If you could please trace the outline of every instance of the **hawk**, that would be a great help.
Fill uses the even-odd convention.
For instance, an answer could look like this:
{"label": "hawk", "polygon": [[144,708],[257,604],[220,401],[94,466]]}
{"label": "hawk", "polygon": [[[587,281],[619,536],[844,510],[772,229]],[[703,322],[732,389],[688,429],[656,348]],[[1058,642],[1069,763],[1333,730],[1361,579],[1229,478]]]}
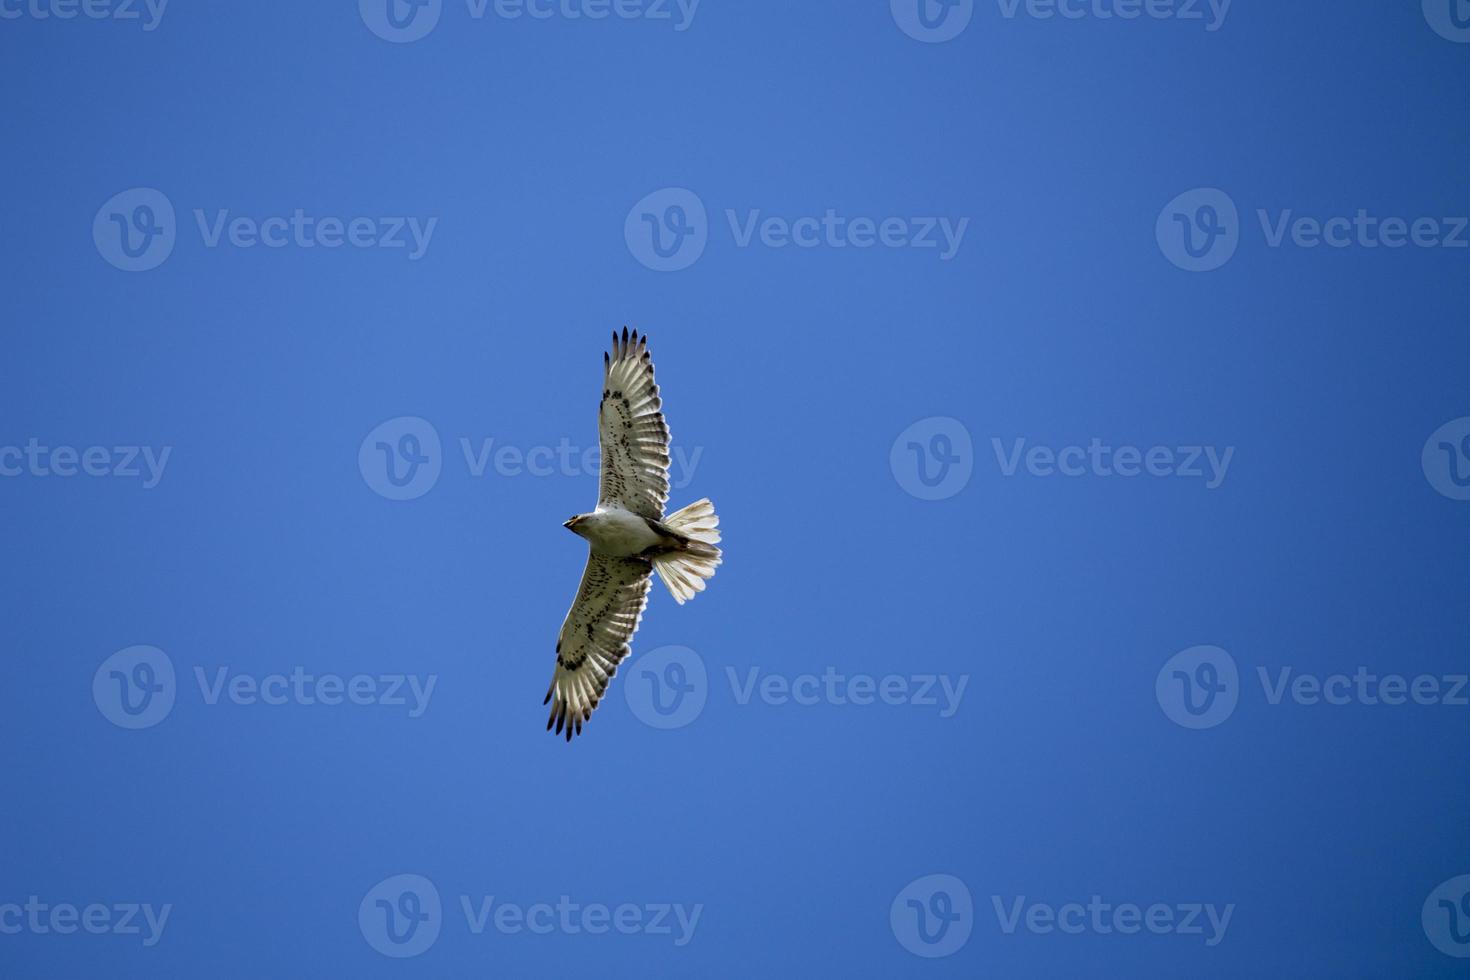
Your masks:
{"label": "hawk", "polygon": [[652,575],[656,572],[680,605],[703,590],[721,562],[719,520],[709,499],[702,499],[664,518],[669,489],[669,430],[665,422],[646,337],[624,329],[613,333],[611,353],[604,353],[604,377],[599,414],[601,456],[599,497],[595,511],[570,517],[563,525],[589,542],[589,554],[581,582],[558,637],[556,668],[544,702],[552,705],[546,729],[564,733],[568,742],[583,729],[629,650],[647,601]]}

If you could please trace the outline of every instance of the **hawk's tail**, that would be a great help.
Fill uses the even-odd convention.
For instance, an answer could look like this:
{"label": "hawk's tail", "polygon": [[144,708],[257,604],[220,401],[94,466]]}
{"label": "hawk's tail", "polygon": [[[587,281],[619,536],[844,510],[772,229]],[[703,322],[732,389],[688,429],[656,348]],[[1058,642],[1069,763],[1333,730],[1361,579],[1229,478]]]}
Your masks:
{"label": "hawk's tail", "polygon": [[679,549],[655,556],[652,560],[654,568],[677,602],[682,604],[704,590],[706,580],[710,579],[721,562],[719,519],[710,500],[705,497],[667,517],[663,524],[688,539]]}

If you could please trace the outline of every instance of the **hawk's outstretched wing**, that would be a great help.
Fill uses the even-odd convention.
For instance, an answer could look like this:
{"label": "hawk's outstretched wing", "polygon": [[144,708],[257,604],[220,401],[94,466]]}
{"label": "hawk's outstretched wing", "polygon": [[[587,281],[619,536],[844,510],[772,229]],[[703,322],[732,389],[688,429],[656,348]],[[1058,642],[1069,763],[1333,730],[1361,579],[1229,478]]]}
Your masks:
{"label": "hawk's outstretched wing", "polygon": [[600,411],[601,472],[599,506],[617,505],[632,513],[654,520],[662,520],[669,489],[669,431],[664,419],[646,338],[624,328],[621,337],[614,331],[611,355],[605,354],[605,379]]}
{"label": "hawk's outstretched wing", "polygon": [[553,705],[547,726],[559,733],[565,728],[567,741],[579,733],[606,689],[619,664],[630,651],[629,643],[638,627],[650,587],[651,566],[648,561],[634,558],[612,558],[591,552],[575,599],[561,628],[557,646],[557,666],[545,700]]}

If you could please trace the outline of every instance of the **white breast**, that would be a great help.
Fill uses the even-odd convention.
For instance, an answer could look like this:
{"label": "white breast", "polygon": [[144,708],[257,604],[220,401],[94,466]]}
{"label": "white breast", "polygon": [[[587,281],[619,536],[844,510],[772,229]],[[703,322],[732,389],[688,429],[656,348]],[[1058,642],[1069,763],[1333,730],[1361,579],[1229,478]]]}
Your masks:
{"label": "white breast", "polygon": [[638,554],[658,543],[660,539],[656,533],[649,528],[643,518],[616,507],[600,508],[586,518],[586,536],[595,552],[614,557],[625,557]]}

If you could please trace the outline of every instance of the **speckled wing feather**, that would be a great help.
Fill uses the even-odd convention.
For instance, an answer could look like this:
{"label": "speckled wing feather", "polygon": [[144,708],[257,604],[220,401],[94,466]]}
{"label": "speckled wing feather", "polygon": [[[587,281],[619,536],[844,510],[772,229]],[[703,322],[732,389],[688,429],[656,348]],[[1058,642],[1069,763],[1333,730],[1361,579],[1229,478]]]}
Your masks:
{"label": "speckled wing feather", "polygon": [[599,506],[617,505],[639,516],[661,521],[669,491],[669,431],[661,410],[661,402],[646,339],[624,328],[621,335],[614,333],[611,354],[605,354],[605,379],[600,409],[601,472]]}
{"label": "speckled wing feather", "polygon": [[591,552],[576,597],[562,626],[557,645],[557,666],[545,700],[552,705],[547,727],[560,733],[564,730],[568,741],[578,733],[598,704],[620,662],[630,653],[630,641],[639,626],[650,586],[651,564],[644,559],[604,557]]}

